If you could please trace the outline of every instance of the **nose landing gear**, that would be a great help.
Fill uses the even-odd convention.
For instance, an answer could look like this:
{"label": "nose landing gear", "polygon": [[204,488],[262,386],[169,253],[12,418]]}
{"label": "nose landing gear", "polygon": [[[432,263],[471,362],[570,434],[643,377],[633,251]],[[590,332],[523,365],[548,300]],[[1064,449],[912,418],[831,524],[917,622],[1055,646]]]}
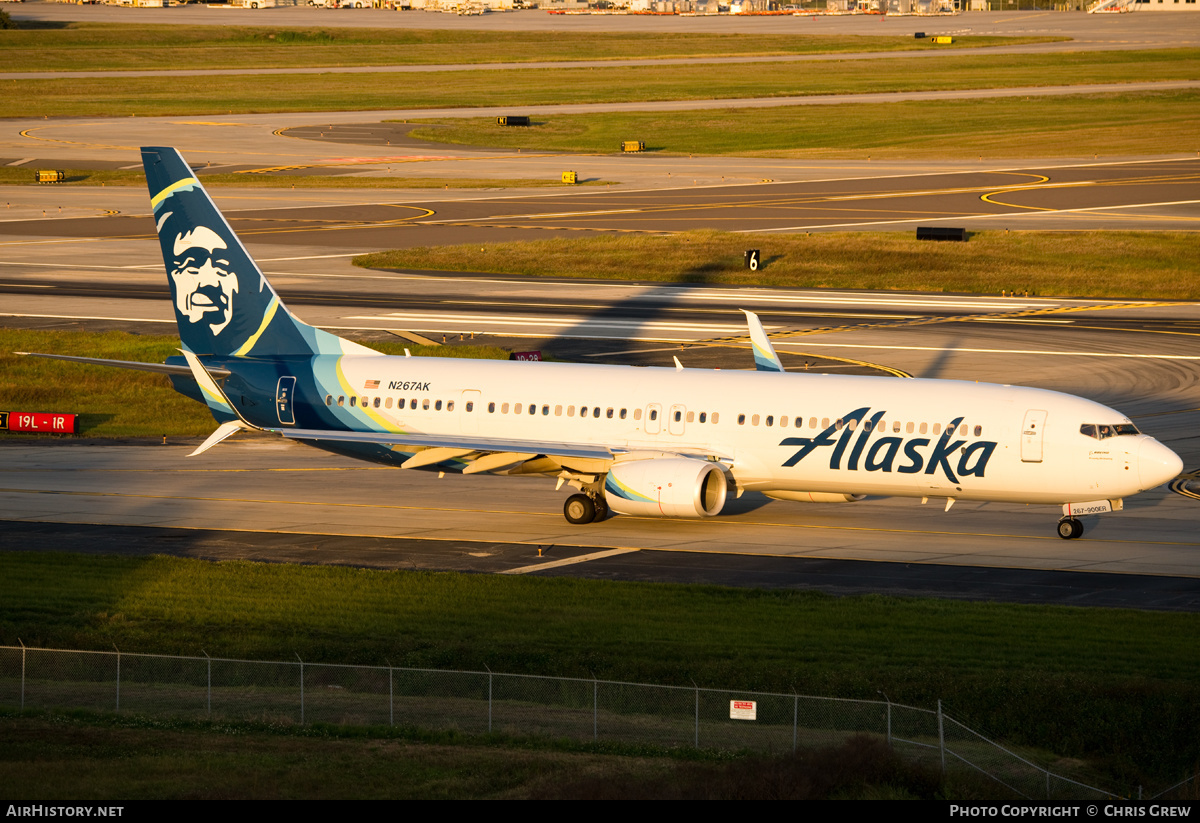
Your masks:
{"label": "nose landing gear", "polygon": [[1058,535],[1063,539],[1076,539],[1083,535],[1084,528],[1082,522],[1074,518],[1063,518],[1058,522],[1057,529]]}

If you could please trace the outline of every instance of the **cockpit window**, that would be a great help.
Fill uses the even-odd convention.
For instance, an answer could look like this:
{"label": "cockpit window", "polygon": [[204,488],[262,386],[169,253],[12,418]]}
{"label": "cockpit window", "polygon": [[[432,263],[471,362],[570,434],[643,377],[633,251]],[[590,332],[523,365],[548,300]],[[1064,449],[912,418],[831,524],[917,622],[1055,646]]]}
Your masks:
{"label": "cockpit window", "polygon": [[1141,433],[1133,423],[1104,424],[1085,424],[1080,426],[1080,433],[1086,436],[1101,440],[1116,436],[1127,435],[1137,435]]}

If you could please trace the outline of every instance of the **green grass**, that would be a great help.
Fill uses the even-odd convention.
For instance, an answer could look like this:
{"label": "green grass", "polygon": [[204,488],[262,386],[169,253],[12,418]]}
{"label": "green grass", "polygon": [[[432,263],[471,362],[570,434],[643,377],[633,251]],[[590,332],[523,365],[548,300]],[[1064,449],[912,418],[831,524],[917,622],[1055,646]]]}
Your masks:
{"label": "green grass", "polygon": [[734,688],[873,699],[885,692],[893,701],[928,707],[941,698],[952,716],[1010,743],[1043,747],[1064,756],[1089,758],[1114,774],[1170,780],[1200,759],[1200,615],[880,597],[832,597],[810,592],[399,571],[194,560],[9,552],[0,554],[0,642],[63,648],[103,649],[242,658],[350,663],[495,671]]}
{"label": "green grass", "polygon": [[[693,231],[664,236],[630,234],[403,249],[355,257],[354,264],[365,267],[488,272],[519,275],[802,288],[868,289],[999,294],[1002,290],[1075,297],[1200,300],[1200,284],[1194,275],[1200,268],[1200,246],[1194,234],[1179,232],[983,232],[972,235],[967,243],[918,242],[912,232],[781,234],[743,234],[709,231]],[[754,274],[743,269],[743,249],[760,248],[763,266]]]}
{"label": "green grass", "polygon": [[[12,352],[23,351],[159,363],[178,353],[179,341],[175,336],[135,335],[122,332],[92,333],[0,329],[0,410],[42,412],[54,411],[80,414],[80,435],[92,437],[156,437],[207,436],[216,426],[206,407],[174,392],[167,377],[115,368],[17,356]],[[507,358],[509,352],[490,346],[420,346],[405,342],[372,342],[367,345],[386,354],[402,355],[406,346],[415,356],[442,356],[499,359]],[[36,435],[0,432],[0,439],[27,440]]]}
{"label": "green grass", "polygon": [[[650,70],[609,67],[555,69],[470,70],[439,76],[438,82],[402,82],[387,74],[330,74],[304,77],[248,74],[206,77],[202,84],[188,84],[187,95],[180,95],[179,78],[129,77],[117,84],[106,78],[11,80],[0,85],[0,110],[10,117],[74,115],[143,115],[226,114],[278,111],[333,111],[439,107],[508,106],[525,108],[566,103],[684,100],[992,88],[1121,82],[1146,76],[1161,80],[1200,79],[1200,52],[1194,49],[1155,50],[1027,55],[946,54],[935,62],[921,58],[845,59],[829,62],[788,62],[761,72],[716,65],[663,66]],[[936,104],[930,104],[930,117],[936,116]]]}
{"label": "green grass", "polygon": [[[338,189],[444,189],[562,187],[561,178],[458,178],[327,175],[248,173],[201,174],[200,178],[207,188]],[[65,182],[54,186],[125,186],[146,187],[144,173],[139,170],[107,170],[61,169],[65,174]],[[47,185],[35,183],[33,168],[15,168],[0,166],[0,185]],[[612,185],[608,181],[588,180],[577,185]]]}
{"label": "green grass", "polygon": [[622,140],[635,139],[644,142],[648,151],[682,154],[851,159],[1076,157],[1097,152],[1106,157],[1200,151],[1200,91],[1168,92],[913,102],[665,112],[626,112],[540,116],[532,112],[534,126],[518,129],[497,127],[494,118],[444,118],[425,121],[438,126],[414,129],[409,136],[444,143],[584,153],[614,153]]}
{"label": "green grass", "polygon": [[409,65],[691,57],[793,55],[866,52],[953,50],[987,46],[1058,41],[1068,38],[971,36],[957,37],[949,47],[907,37],[710,34],[646,34],[619,32],[576,33],[566,37],[557,32],[509,32],[484,29],[456,31],[336,28],[287,28],[267,26],[194,26],[73,23],[63,28],[29,28],[0,34],[0,51],[10,64],[46,71],[315,67],[336,66]]}
{"label": "green grass", "polygon": [[206,724],[182,721],[148,721],[83,712],[14,714],[0,710],[0,777],[10,795],[28,801],[178,799],[673,799],[1011,799],[984,777],[942,779],[933,769],[902,761],[878,739],[859,737],[839,746],[776,757],[732,757],[692,751],[653,753],[631,746],[571,746],[562,742],[509,740],[497,735],[478,740],[455,734],[422,734],[415,730],[376,728],[366,730],[281,728],[247,723]]}

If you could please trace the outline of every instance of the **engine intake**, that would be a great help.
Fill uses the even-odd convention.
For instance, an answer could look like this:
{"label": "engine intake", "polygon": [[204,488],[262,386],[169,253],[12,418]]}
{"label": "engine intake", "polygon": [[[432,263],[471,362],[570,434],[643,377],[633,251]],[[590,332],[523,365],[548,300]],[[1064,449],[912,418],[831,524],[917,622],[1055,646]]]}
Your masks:
{"label": "engine intake", "polygon": [[684,457],[662,457],[615,463],[606,475],[604,489],[605,497],[610,509],[621,514],[663,517],[697,518],[714,516],[720,513],[726,502],[728,485],[721,467],[715,463]]}

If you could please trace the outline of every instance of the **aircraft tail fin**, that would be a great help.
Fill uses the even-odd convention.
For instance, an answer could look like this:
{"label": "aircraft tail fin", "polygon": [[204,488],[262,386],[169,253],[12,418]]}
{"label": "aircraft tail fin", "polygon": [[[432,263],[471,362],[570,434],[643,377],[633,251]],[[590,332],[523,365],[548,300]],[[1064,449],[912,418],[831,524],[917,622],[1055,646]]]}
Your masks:
{"label": "aircraft tail fin", "polygon": [[141,151],[158,235],[171,289],[180,337],[185,349],[200,355],[235,356],[249,355],[376,354],[372,350],[303,323],[289,312],[178,151],[167,147],[143,147]]}

